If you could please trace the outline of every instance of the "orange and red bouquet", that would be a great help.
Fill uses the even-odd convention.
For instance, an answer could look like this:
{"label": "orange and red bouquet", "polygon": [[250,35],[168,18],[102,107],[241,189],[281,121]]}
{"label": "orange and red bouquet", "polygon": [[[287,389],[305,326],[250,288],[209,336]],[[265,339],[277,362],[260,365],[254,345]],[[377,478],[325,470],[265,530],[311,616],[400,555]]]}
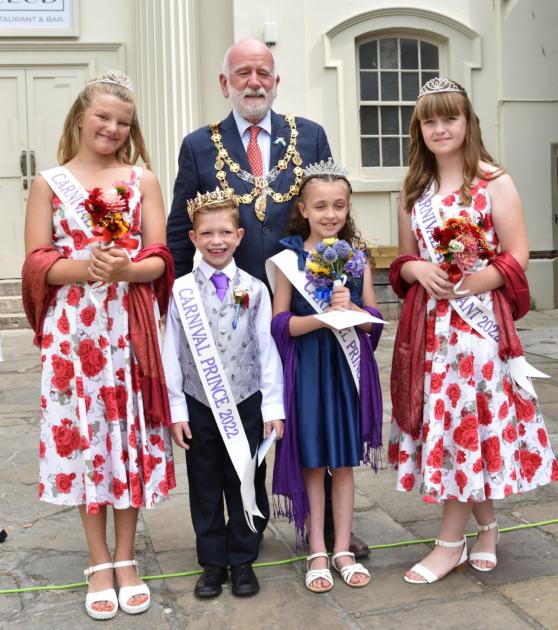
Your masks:
{"label": "orange and red bouquet", "polygon": [[477,260],[491,259],[495,253],[488,241],[485,233],[481,225],[474,222],[466,215],[447,219],[442,227],[436,227],[431,235],[436,244],[436,252],[443,254],[444,260],[441,266],[449,273],[451,282],[457,282],[464,273],[472,270]]}
{"label": "orange and red bouquet", "polygon": [[125,181],[119,181],[114,184],[114,193],[108,193],[97,187],[89,191],[89,196],[82,202],[82,206],[89,212],[93,226],[94,237],[87,242],[99,242],[108,246],[117,245],[126,249],[133,249],[138,246],[138,241],[130,236],[130,225],[125,216],[129,211],[129,201],[133,193],[131,187]]}

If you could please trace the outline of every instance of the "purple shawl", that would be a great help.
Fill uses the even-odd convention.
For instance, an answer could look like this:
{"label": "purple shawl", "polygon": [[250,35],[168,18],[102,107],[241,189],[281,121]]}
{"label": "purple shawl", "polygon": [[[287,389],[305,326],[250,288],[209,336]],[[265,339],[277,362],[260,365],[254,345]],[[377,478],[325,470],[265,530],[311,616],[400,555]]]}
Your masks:
{"label": "purple shawl", "polygon": [[[298,441],[298,422],[296,404],[296,338],[291,337],[289,331],[289,322],[294,313],[282,312],[272,318],[271,330],[283,362],[284,375],[285,427],[283,439],[276,443],[275,463],[273,477],[274,512],[276,516],[285,516],[294,521],[297,534],[297,546],[303,542],[305,520],[310,511],[303,478]],[[380,324],[373,324],[371,333],[367,334],[357,328],[361,351],[360,392],[360,412],[363,449],[363,461],[376,471],[380,460],[382,441],[382,401],[378,369],[374,354],[384,326]],[[363,308],[376,317],[381,317],[380,311],[371,307]]]}

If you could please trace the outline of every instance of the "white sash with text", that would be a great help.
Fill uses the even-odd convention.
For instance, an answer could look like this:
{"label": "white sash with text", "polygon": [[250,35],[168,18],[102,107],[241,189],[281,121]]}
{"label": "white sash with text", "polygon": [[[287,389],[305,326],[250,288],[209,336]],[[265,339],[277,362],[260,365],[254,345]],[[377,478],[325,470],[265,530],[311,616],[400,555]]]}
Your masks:
{"label": "white sash with text", "polygon": [[[476,295],[468,295],[449,300],[449,303],[462,319],[487,340],[498,347],[500,336],[499,326],[493,311],[480,301]],[[415,204],[417,222],[432,261],[437,264],[441,264],[444,259],[443,254],[436,252],[432,234],[436,227],[442,227],[442,222],[438,211],[432,203],[432,183]],[[537,395],[528,377],[540,377],[549,378],[549,376],[532,367],[526,360],[524,356],[508,359],[511,375],[514,381],[536,399]]]}
{"label": "white sash with text", "polygon": [[252,531],[257,531],[253,521],[253,516],[263,517],[257,506],[254,483],[257,453],[252,458],[249,445],[235,401],[215,344],[197,286],[194,275],[190,273],[176,280],[173,287],[173,293],[183,328],[191,350],[201,383],[228,453],[241,483],[241,494],[246,521]]}
{"label": "white sash with text", "polygon": [[44,178],[60,200],[67,204],[81,230],[90,238],[94,237],[89,213],[81,204],[88,196],[87,192],[67,168],[61,166],[46,170],[40,172]]}
{"label": "white sash with text", "polygon": [[[275,290],[275,267],[279,268],[298,291],[317,312],[321,313],[330,305],[326,302],[315,300],[312,282],[307,280],[304,271],[298,270],[298,257],[294,251],[286,249],[275,255],[266,261],[266,271],[272,290]],[[340,331],[330,328],[342,349],[353,378],[358,393],[360,390],[360,343],[355,328],[351,327]]]}

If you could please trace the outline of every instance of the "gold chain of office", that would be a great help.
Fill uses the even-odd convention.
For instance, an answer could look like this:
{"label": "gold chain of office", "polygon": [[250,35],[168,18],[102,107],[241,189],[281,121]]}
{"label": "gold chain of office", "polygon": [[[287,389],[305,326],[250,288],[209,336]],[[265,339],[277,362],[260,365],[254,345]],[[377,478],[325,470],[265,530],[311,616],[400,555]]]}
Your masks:
{"label": "gold chain of office", "polygon": [[[285,114],[285,120],[291,129],[289,142],[284,155],[270,171],[267,176],[256,177],[242,169],[238,163],[232,160],[222,143],[222,139],[219,129],[218,123],[210,124],[211,138],[217,151],[217,157],[215,163],[216,177],[224,191],[234,191],[227,180],[227,175],[224,169],[226,163],[230,171],[246,181],[254,183],[252,192],[234,196],[238,204],[250,204],[255,200],[255,214],[260,221],[264,221],[267,202],[265,198],[269,195],[277,203],[283,203],[292,199],[298,192],[303,173],[302,160],[296,146],[298,133],[295,118],[292,114]],[[286,193],[280,193],[273,190],[270,184],[280,172],[286,170],[291,160],[294,165],[293,172],[295,176],[295,180]]]}

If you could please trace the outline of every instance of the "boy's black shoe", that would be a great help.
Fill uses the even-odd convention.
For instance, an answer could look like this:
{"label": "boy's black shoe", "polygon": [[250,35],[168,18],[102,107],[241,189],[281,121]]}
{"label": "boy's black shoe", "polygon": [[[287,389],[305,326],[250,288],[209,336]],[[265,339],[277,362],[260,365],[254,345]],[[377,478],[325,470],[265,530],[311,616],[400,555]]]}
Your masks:
{"label": "boy's black shoe", "polygon": [[237,566],[231,567],[232,589],[233,594],[237,596],[248,596],[255,595],[260,590],[259,583],[250,563],[245,563]]}
{"label": "boy's black shoe", "polygon": [[204,572],[197,580],[194,592],[194,596],[201,598],[209,598],[218,596],[222,591],[222,585],[227,581],[228,577],[227,569],[222,567],[212,566],[204,566]]}

